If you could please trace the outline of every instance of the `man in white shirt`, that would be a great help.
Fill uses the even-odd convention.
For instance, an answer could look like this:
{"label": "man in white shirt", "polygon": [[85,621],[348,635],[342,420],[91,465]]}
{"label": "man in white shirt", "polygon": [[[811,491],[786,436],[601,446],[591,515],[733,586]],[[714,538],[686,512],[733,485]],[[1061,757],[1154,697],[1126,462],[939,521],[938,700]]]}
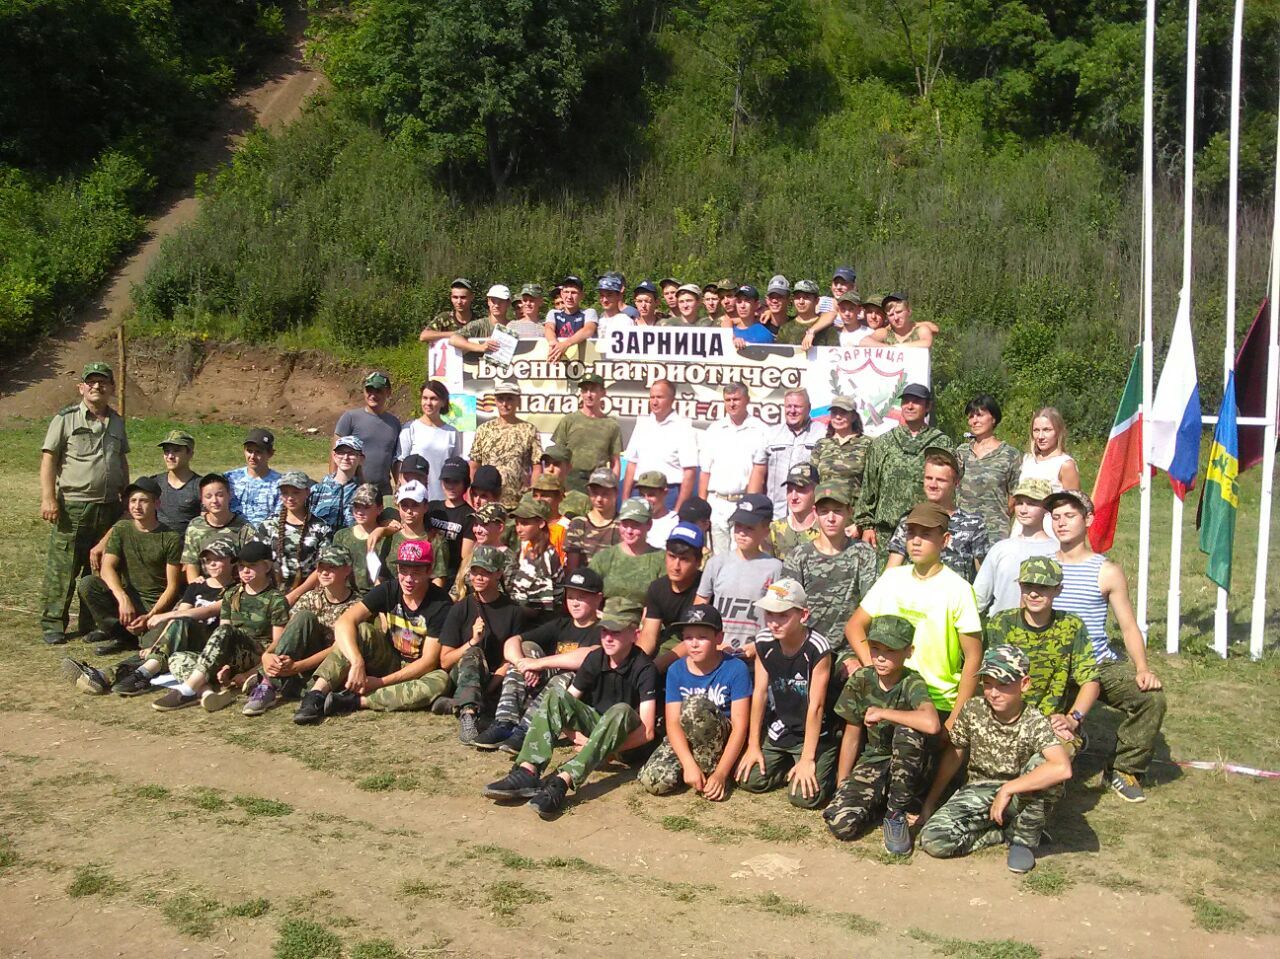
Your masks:
{"label": "man in white shirt", "polygon": [[623,330],[634,327],[634,319],[623,310],[623,280],[618,274],[608,273],[598,278],[597,291],[600,308],[597,315],[597,337],[601,342],[603,351],[608,349],[609,335],[614,330]]}
{"label": "man in white shirt", "polygon": [[773,502],[775,515],[787,516],[787,500],[786,487],[787,477],[792,467],[809,462],[814,444],[826,435],[826,426],[811,420],[811,402],[805,389],[789,390],[784,397],[784,421],[767,432],[765,446],[756,454],[755,463],[764,469],[755,471],[750,491],[766,493]]}
{"label": "man in white shirt", "polygon": [[674,413],[675,388],[667,379],[653,381],[649,389],[650,414],[637,420],[624,455],[627,462],[622,495],[623,500],[630,498],[636,474],[657,471],[663,473],[667,480],[667,508],[675,512],[695,491],[698,462],[698,447],[696,430],[687,419]]}
{"label": "man in white shirt", "polygon": [[746,386],[740,383],[730,383],[723,388],[724,416],[712,424],[700,437],[700,471],[699,495],[708,501],[712,509],[711,525],[712,552],[716,554],[732,551],[734,546],[729,518],[748,489],[754,470],[759,470],[763,485],[765,466],[755,466],[757,456],[764,448],[767,430],[761,421],[748,413],[749,394]]}

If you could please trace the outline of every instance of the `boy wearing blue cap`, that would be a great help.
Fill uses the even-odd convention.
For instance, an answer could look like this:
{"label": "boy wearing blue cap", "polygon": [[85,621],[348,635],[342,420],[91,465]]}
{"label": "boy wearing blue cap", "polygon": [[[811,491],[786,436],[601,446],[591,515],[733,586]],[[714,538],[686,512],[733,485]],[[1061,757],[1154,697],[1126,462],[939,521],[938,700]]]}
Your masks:
{"label": "boy wearing blue cap", "polygon": [[638,643],[645,652],[654,658],[660,672],[665,671],[674,659],[686,652],[681,646],[681,632],[677,626],[694,604],[701,579],[701,565],[705,540],[704,532],[692,523],[680,523],[672,531],[665,545],[664,559],[666,575],[653,580],[646,593],[644,617]]}

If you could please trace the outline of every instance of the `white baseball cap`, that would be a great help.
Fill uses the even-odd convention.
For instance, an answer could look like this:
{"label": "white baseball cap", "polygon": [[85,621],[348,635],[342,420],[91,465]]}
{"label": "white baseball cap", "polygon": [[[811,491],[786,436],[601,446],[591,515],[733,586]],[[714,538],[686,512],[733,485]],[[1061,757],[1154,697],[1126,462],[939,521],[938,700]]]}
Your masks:
{"label": "white baseball cap", "polygon": [[493,298],[510,301],[511,297],[511,290],[505,285],[499,284],[495,284],[488,289],[486,297]]}
{"label": "white baseball cap", "polygon": [[426,487],[415,479],[401,484],[397,490],[395,499],[397,503],[401,502],[405,500],[410,500],[421,503],[427,501],[428,495]]}

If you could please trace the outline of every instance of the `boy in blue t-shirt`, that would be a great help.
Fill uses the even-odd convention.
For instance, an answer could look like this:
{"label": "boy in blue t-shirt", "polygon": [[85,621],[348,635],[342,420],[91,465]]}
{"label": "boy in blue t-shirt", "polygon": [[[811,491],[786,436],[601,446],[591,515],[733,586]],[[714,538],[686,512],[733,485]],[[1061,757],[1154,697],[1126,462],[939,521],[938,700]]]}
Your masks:
{"label": "boy in blue t-shirt", "polygon": [[649,792],[657,796],[675,791],[682,781],[706,799],[717,801],[724,799],[738,758],[747,739],[752,686],[749,669],[740,658],[725,655],[720,648],[724,638],[722,618],[716,607],[702,603],[691,607],[673,627],[678,628],[688,655],[673,662],[666,673],[665,715],[667,736],[640,771],[638,781]]}

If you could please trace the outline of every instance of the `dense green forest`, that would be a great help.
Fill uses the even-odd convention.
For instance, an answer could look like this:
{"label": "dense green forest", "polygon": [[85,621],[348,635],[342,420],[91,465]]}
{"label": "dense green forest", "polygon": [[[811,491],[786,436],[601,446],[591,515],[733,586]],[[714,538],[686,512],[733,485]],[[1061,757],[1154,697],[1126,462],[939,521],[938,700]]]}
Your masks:
{"label": "dense green forest", "polygon": [[285,22],[280,0],[8,0],[0,5],[0,36],[5,37],[5,54],[0,60],[0,347],[11,348],[49,329],[101,281],[123,248],[140,233],[144,203],[176,163],[213,108],[230,94],[237,76],[283,39]]}

